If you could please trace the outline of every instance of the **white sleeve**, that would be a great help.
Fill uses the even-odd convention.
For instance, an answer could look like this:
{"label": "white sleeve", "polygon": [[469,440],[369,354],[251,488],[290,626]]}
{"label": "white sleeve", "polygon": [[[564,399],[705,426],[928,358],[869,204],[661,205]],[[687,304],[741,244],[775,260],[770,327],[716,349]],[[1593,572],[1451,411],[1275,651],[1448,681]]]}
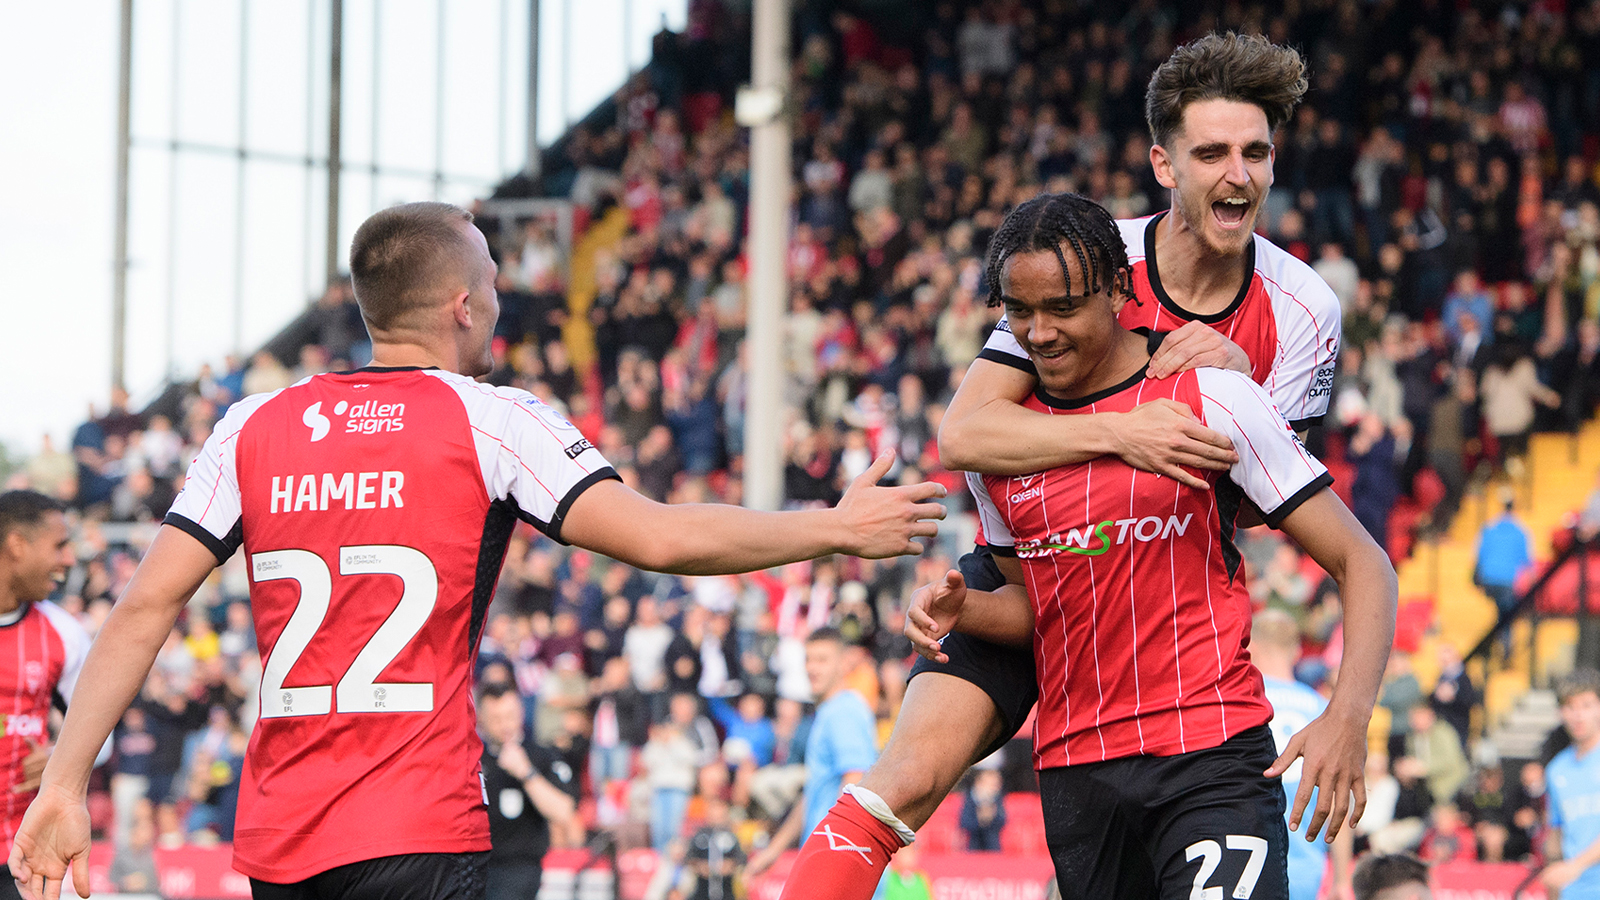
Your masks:
{"label": "white sleeve", "polygon": [[1263,389],[1241,373],[1215,368],[1194,369],[1201,394],[1204,424],[1230,438],[1240,459],[1229,471],[1231,479],[1261,511],[1267,524],[1275,528],[1299,505],[1332,483],[1332,478],[1323,464],[1309,453]]}
{"label": "white sleeve", "polygon": [[509,388],[496,389],[470,382],[454,385],[465,400],[478,444],[486,488],[492,501],[514,502],[518,515],[559,543],[564,516],[580,494],[598,481],[620,478],[600,452],[564,416],[529,393]]}
{"label": "white sleeve", "polygon": [[982,476],[971,472],[965,473],[967,485],[975,500],[980,522],[981,532],[985,542],[991,551],[1003,556],[1013,555],[1015,544],[1014,538],[983,481]]}
{"label": "white sleeve", "polygon": [[65,657],[62,670],[56,689],[64,702],[70,702],[79,675],[89,650],[91,639],[85,630],[72,615],[54,603],[43,601],[38,604],[39,609],[61,640]]}
{"label": "white sleeve", "polygon": [[1002,315],[979,354],[979,358],[1011,366],[1036,377],[1036,370],[1032,362],[1015,338],[1007,318]]}
{"label": "white sleeve", "polygon": [[1285,312],[1277,317],[1280,329],[1277,355],[1268,384],[1272,398],[1286,419],[1298,430],[1320,422],[1328,410],[1342,335],[1342,322],[1337,298],[1320,278],[1312,277],[1302,285],[1296,296],[1278,302]]}
{"label": "white sleeve", "polygon": [[[69,705],[78,679],[92,642],[87,632],[71,614],[48,600],[38,603],[38,608],[58,635],[62,643],[64,654],[63,667],[55,689],[63,705]],[[93,765],[100,766],[110,758],[113,738],[109,737],[95,758]]]}
{"label": "white sleeve", "polygon": [[271,392],[248,397],[234,404],[217,424],[188,469],[183,488],[177,496],[163,522],[180,528],[210,549],[220,563],[225,562],[242,543],[241,496],[236,467],[237,440],[241,429],[252,414],[279,392]]}

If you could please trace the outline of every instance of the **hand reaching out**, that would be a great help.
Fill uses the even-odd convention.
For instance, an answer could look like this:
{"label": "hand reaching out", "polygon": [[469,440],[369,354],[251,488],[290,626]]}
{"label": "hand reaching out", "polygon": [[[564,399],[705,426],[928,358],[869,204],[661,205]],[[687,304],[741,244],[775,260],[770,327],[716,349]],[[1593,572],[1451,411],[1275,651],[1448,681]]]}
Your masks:
{"label": "hand reaching out", "polygon": [[923,547],[912,538],[937,536],[937,520],[945,519],[946,511],[943,505],[933,501],[946,495],[945,487],[933,482],[923,482],[916,485],[884,487],[877,484],[888,472],[895,460],[894,451],[888,451],[878,455],[869,468],[853,481],[835,508],[843,517],[849,533],[849,541],[842,551],[862,558],[877,559],[903,555],[919,555]]}
{"label": "hand reaching out", "polygon": [[962,573],[950,569],[943,580],[919,587],[913,595],[906,614],[903,632],[911,641],[916,651],[931,662],[948,663],[948,656],[942,652],[941,643],[958,621],[967,596],[967,589]]}

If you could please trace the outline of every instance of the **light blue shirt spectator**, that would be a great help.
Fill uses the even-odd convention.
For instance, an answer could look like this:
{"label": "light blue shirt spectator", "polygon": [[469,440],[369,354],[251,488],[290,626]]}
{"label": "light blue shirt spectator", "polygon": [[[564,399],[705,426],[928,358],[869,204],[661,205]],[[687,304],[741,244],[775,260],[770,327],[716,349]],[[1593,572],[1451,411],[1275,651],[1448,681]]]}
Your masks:
{"label": "light blue shirt spectator", "polygon": [[840,796],[844,775],[851,772],[864,773],[877,760],[876,721],[873,712],[864,699],[853,690],[841,690],[818,706],[806,746],[806,780],[804,788],[805,813],[803,835],[810,836]]}
{"label": "light blue shirt spectator", "polygon": [[[1270,726],[1279,754],[1285,750],[1291,737],[1321,715],[1327,704],[1323,697],[1305,684],[1263,676],[1266,695],[1274,710]],[[1292,833],[1288,849],[1289,900],[1314,900],[1318,895],[1326,866],[1327,844],[1321,840],[1309,842]],[[1303,761],[1297,760],[1283,775],[1282,782],[1287,804],[1291,805],[1300,785]],[[1308,809],[1314,808],[1316,794],[1314,790]],[[1290,811],[1286,806],[1286,823]]]}
{"label": "light blue shirt spectator", "polygon": [[1528,534],[1523,526],[1508,512],[1484,529],[1480,536],[1477,558],[1477,577],[1484,585],[1512,586],[1518,577],[1531,563]]}
{"label": "light blue shirt spectator", "polygon": [[[1551,826],[1560,829],[1562,854],[1565,859],[1574,859],[1600,838],[1600,753],[1592,752],[1580,758],[1575,747],[1569,746],[1555,757],[1547,768],[1548,815]],[[1600,896],[1600,866],[1592,866],[1561,891],[1562,900],[1597,900]]]}

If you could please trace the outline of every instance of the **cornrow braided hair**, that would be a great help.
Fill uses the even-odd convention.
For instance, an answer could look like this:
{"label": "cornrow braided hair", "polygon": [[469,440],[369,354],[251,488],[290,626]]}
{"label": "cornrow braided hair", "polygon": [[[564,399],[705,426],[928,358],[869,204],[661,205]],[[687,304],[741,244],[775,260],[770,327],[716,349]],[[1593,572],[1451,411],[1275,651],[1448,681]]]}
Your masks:
{"label": "cornrow braided hair", "polygon": [[1051,250],[1059,261],[1069,296],[1073,292],[1073,277],[1062,245],[1069,247],[1077,259],[1083,295],[1094,294],[1106,289],[1132,296],[1131,269],[1121,234],[1110,213],[1092,200],[1074,193],[1040,194],[1017,206],[1005,219],[990,240],[986,266],[988,289],[987,306],[996,307],[1002,304],[1000,278],[1005,261],[1014,254]]}

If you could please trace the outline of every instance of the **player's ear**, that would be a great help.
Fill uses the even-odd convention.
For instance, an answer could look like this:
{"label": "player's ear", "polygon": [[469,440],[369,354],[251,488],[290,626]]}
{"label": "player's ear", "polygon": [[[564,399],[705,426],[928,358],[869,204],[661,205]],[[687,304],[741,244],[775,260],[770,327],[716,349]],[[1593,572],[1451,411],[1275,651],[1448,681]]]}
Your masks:
{"label": "player's ear", "polygon": [[1131,269],[1125,267],[1117,270],[1114,275],[1109,289],[1112,309],[1114,314],[1119,314],[1127,302],[1131,299],[1138,303],[1132,288]]}
{"label": "player's ear", "polygon": [[459,327],[470,330],[472,326],[472,314],[469,301],[470,297],[470,291],[462,290],[451,297],[449,303],[453,319]]}
{"label": "player's ear", "polygon": [[1172,190],[1177,186],[1173,173],[1173,161],[1166,148],[1160,144],[1153,144],[1150,151],[1150,160],[1156,179],[1161,186]]}

